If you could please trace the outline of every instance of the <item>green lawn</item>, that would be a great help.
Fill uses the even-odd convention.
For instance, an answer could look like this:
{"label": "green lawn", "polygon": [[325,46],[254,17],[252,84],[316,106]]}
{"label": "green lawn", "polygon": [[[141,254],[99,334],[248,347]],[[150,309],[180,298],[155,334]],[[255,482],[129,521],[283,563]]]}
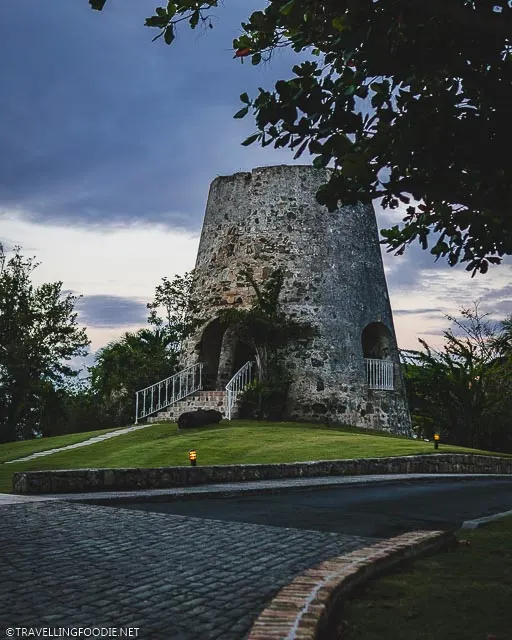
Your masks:
{"label": "green lawn", "polygon": [[86,432],[69,434],[65,435],[48,438],[42,438],[13,442],[5,444],[0,444],[0,463],[24,457],[34,453],[65,446],[77,443],[102,434],[117,430],[120,428],[109,428],[107,429]]}
{"label": "green lawn", "polygon": [[[401,437],[396,437],[349,427],[329,427],[325,425],[294,423],[272,423],[240,420],[201,429],[194,429],[178,434],[176,423],[159,424],[81,448],[60,452],[31,461],[0,466],[0,492],[10,491],[14,471],[77,468],[150,467],[188,465],[188,451],[193,448],[198,451],[198,465],[254,463],[271,463],[316,460],[407,455],[434,452],[433,444]],[[438,452],[471,452],[486,453],[459,447],[441,446]],[[51,449],[56,439],[46,439]]]}
{"label": "green lawn", "polygon": [[371,582],[365,591],[347,602],[338,613],[337,640],[435,640],[440,639],[461,640],[485,640],[492,637],[498,640],[511,640],[512,633],[512,518],[506,518],[478,530],[459,532],[458,539],[470,544],[459,544],[455,552],[447,552],[416,561],[406,569]]}

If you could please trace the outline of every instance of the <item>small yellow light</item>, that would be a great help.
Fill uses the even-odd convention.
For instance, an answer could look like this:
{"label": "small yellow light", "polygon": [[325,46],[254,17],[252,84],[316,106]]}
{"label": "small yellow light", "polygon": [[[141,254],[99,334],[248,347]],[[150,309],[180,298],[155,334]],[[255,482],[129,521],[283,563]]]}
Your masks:
{"label": "small yellow light", "polygon": [[434,439],[435,441],[439,441],[440,440],[440,436],[439,433],[435,433],[434,435]]}
{"label": "small yellow light", "polygon": [[189,458],[191,465],[192,466],[196,466],[197,457],[197,453],[196,450],[190,450],[189,453]]}

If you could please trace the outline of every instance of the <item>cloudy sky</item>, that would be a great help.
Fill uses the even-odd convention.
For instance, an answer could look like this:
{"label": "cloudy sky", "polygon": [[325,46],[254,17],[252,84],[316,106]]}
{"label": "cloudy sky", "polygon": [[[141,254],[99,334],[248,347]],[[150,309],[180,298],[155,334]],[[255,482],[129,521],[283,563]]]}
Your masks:
{"label": "cloudy sky", "polygon": [[[84,296],[79,304],[80,320],[92,341],[92,353],[124,332],[145,325],[147,303],[162,277],[182,273],[193,268],[209,184],[215,177],[259,166],[294,162],[289,151],[240,146],[240,142],[254,131],[250,118],[235,121],[231,116],[240,108],[239,95],[245,91],[254,96],[259,86],[271,88],[277,79],[287,77],[294,57],[281,50],[269,66],[259,69],[232,59],[231,42],[240,32],[240,24],[263,0],[227,1],[214,13],[214,29],[207,32],[182,30],[172,47],[150,42],[155,32],[143,26],[144,18],[152,14],[156,0],[110,0],[102,13],[91,11],[86,0],[0,0],[0,240],[8,251],[17,245],[42,263],[34,273],[35,283],[62,280],[64,289]],[[399,258],[383,253],[399,346],[416,349],[418,336],[439,345],[441,331],[448,326],[444,313],[457,314],[458,306],[481,300],[481,309],[497,320],[512,312],[512,262],[491,269],[488,275],[472,278],[463,268],[449,268],[443,263],[435,264],[431,255],[415,247]],[[390,224],[390,213],[377,211],[379,226]]]}

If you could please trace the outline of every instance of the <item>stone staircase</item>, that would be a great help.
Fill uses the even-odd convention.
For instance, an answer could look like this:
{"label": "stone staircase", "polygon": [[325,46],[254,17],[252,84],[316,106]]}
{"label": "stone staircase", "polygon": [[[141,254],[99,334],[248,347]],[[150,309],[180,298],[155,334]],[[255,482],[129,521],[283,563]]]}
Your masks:
{"label": "stone staircase", "polygon": [[166,420],[175,422],[182,413],[199,409],[212,409],[220,411],[225,418],[226,414],[227,394],[226,390],[217,391],[200,390],[188,396],[168,407],[163,411],[158,412],[156,416],[148,417],[146,422],[151,423],[159,422]]}

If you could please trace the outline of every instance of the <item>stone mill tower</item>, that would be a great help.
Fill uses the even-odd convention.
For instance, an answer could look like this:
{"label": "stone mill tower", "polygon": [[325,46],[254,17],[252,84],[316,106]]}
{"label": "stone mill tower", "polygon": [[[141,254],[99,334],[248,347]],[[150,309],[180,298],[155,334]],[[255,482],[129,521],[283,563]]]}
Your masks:
{"label": "stone mill tower", "polygon": [[187,345],[186,364],[205,362],[205,378],[212,389],[223,389],[230,378],[253,355],[217,317],[219,310],[230,305],[249,307],[254,293],[239,277],[240,270],[250,265],[257,281],[263,282],[276,267],[283,267],[285,278],[280,300],[284,311],[290,316],[313,324],[319,333],[306,347],[290,352],[286,364],[293,376],[287,413],[288,418],[342,423],[409,434],[410,423],[391,310],[380,250],[375,215],[371,205],[347,206],[330,213],[316,202],[315,194],[319,186],[328,180],[328,170],[316,170],[309,166],[284,165],[266,167],[215,179],[211,184],[196,264],[193,295],[200,303],[198,314],[199,328]]}

